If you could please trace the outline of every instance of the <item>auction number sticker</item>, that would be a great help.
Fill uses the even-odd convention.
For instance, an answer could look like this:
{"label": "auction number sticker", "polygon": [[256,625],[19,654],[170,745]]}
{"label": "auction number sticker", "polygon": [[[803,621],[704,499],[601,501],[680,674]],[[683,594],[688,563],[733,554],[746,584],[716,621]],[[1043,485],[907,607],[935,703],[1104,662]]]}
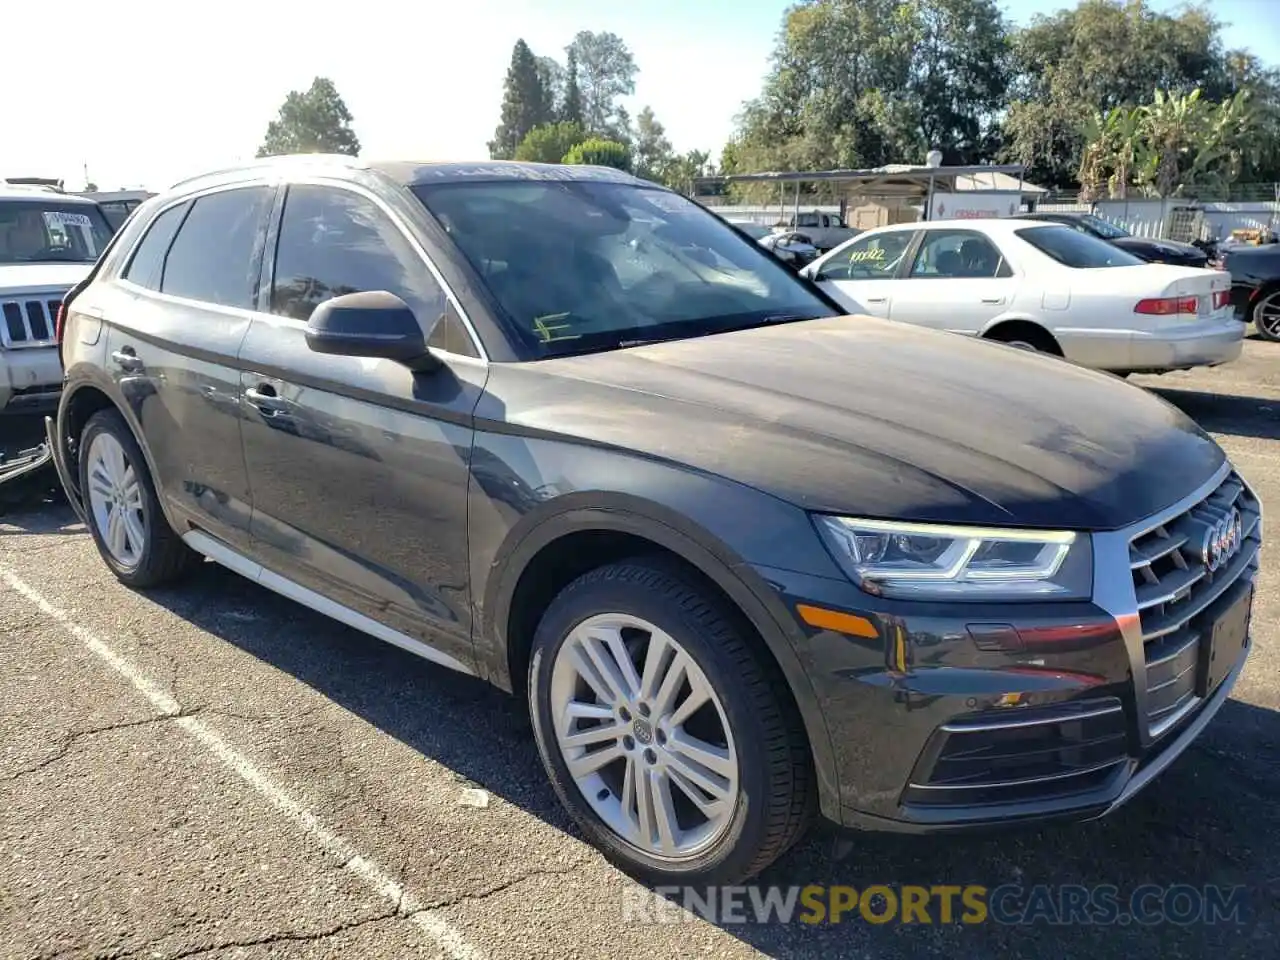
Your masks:
{"label": "auction number sticker", "polygon": [[88,215],[61,211],[44,211],[43,215],[47,223],[51,225],[55,224],[86,227],[90,227],[93,223]]}

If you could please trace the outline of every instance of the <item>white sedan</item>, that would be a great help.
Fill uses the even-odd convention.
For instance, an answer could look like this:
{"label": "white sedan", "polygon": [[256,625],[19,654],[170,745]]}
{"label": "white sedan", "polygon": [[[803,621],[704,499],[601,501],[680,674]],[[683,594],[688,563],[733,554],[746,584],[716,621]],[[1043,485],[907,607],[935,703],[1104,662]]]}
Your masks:
{"label": "white sedan", "polygon": [[1235,318],[1230,301],[1230,276],[1222,271],[1148,263],[1104,241],[1059,224],[1018,219],[990,219],[903,224],[866,231],[814,261],[802,271],[849,311],[995,340],[1061,355],[1078,364],[1117,373],[1157,372],[1230,362],[1240,355],[1246,326]]}

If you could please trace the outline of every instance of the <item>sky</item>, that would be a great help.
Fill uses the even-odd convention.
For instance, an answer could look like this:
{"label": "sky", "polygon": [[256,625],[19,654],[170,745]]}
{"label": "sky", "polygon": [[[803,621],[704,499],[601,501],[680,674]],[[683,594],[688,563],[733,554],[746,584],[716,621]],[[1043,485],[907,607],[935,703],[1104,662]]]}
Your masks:
{"label": "sky", "polygon": [[[365,157],[434,160],[483,159],[498,118],[503,82],[513,43],[522,37],[537,54],[563,58],[563,49],[578,30],[613,31],[630,46],[639,69],[631,112],[650,104],[678,150],[705,149],[718,156],[743,102],[758,94],[788,0],[540,0],[368,0],[331,6],[297,0],[223,0],[207,4],[177,4],[170,0],[59,0],[55,8],[8,0],[0,26],[4,55],[0,57],[0,176],[51,176],[78,190],[88,177],[102,189],[142,187],[159,190],[184,177],[250,159],[288,91],[307,88],[316,75],[330,76],[351,111]],[[1249,47],[1266,60],[1280,63],[1280,0],[1214,0],[1229,47]],[[1063,0],[1006,0],[1002,5],[1015,24],[1067,5]],[[1180,3],[1152,0],[1156,8],[1175,9]]]}

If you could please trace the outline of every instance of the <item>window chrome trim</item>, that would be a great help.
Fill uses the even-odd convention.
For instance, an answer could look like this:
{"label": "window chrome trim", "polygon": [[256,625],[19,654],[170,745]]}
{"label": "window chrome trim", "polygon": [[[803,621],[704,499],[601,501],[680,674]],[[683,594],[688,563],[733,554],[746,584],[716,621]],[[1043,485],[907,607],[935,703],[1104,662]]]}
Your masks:
{"label": "window chrome trim", "polygon": [[474,357],[434,347],[431,352],[453,358],[489,364],[490,359],[467,311],[417,239],[408,230],[398,215],[375,193],[362,185],[318,175],[293,179],[283,178],[278,181],[264,177],[226,182],[174,197],[157,208],[123,257],[117,261],[120,265],[106,281],[122,285],[132,294],[178,305],[208,310],[234,317],[259,321],[280,322],[304,331],[307,327],[306,322],[274,314],[182,297],[145,287],[124,277],[124,273],[158,217],[176,206],[229,190],[257,187],[277,187],[287,189],[291,185],[309,185],[345,190],[370,200],[386,215],[426,266],[456,312],[477,353]]}
{"label": "window chrome trim", "polygon": [[[318,186],[346,191],[362,197],[374,203],[408,242],[453,306],[477,353],[475,358],[487,363],[491,361],[466,309],[422,245],[406,226],[397,213],[375,192],[359,183],[318,175],[285,178],[280,185],[286,189],[292,186]],[[286,193],[284,209],[287,213],[288,198]],[[453,356],[464,356],[459,354],[449,354]]]}

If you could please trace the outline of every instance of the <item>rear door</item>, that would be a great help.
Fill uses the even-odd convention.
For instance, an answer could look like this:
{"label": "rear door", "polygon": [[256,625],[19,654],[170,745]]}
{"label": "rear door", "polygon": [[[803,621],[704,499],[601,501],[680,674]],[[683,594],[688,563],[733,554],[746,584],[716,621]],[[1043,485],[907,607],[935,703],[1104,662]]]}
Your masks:
{"label": "rear door", "polygon": [[[352,611],[396,632],[383,638],[455,667],[472,661],[466,516],[473,413],[487,378],[487,364],[426,259],[397,216],[371,192],[353,184],[316,182],[289,185],[279,214],[258,315],[241,349],[244,453],[253,494],[253,553],[268,570],[342,605],[330,613],[350,623]],[[316,354],[306,344],[307,322],[318,303],[343,293],[383,289],[399,296],[413,309],[443,367],[417,374],[395,361]]]}
{"label": "rear door", "polygon": [[990,238],[976,230],[954,229],[932,229],[924,231],[909,270],[903,279],[894,284],[893,300],[889,314],[893,320],[964,334],[977,334],[990,322],[1007,311],[1014,298],[1018,281],[1000,250]]}
{"label": "rear door", "polygon": [[267,220],[276,188],[261,182],[218,190],[172,206],[158,214],[122,272],[121,286],[131,297],[108,316],[108,365],[139,426],[154,463],[158,488],[173,510],[223,540],[242,547],[248,545],[250,510],[247,476],[240,448],[240,425],[238,351],[252,320]]}
{"label": "rear door", "polygon": [[900,273],[916,232],[910,229],[864,235],[836,250],[810,268],[809,275],[834,299],[850,312],[888,318],[897,286],[894,278]]}

